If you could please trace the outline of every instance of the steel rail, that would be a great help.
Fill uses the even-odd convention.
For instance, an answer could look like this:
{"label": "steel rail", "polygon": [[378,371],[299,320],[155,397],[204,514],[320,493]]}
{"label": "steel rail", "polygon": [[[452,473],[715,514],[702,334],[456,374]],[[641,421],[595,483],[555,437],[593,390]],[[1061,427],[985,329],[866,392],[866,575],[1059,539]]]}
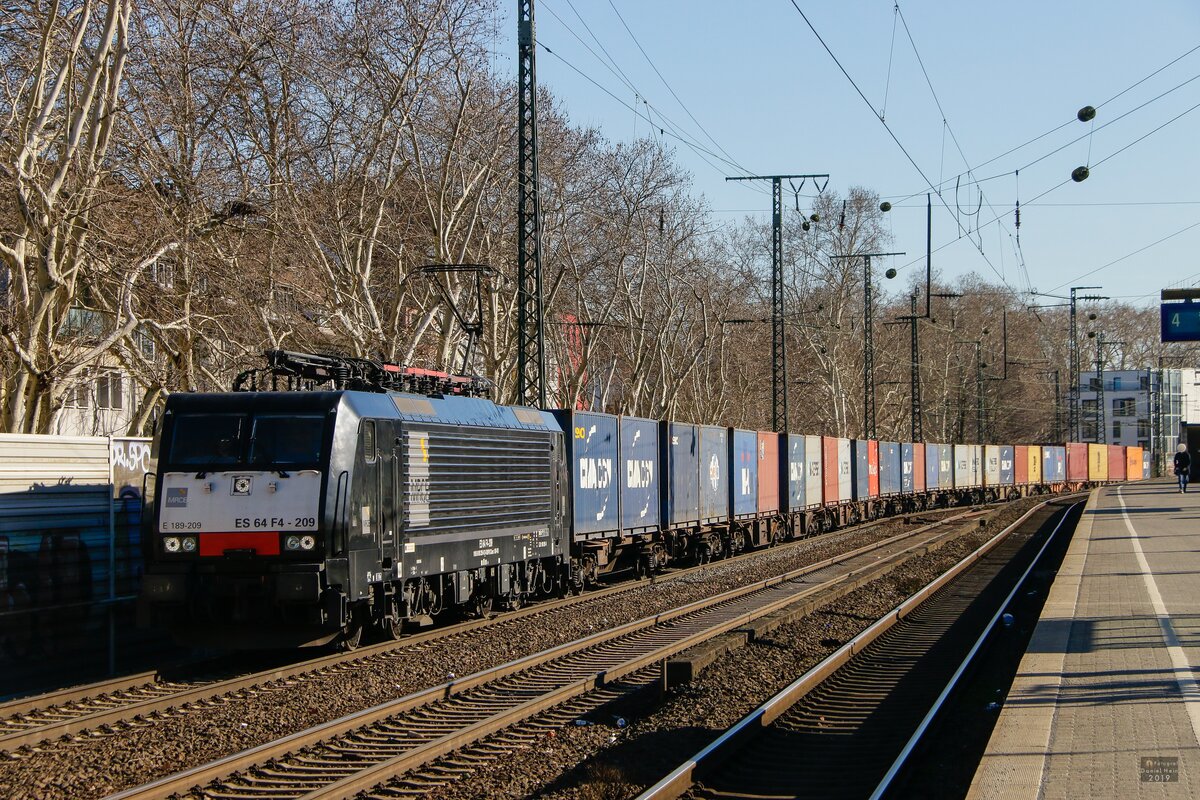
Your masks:
{"label": "steel rail", "polygon": [[1069,506],[1053,530],[992,616],[935,701],[871,795],[871,800],[882,798],[906,764],[931,723],[941,710],[987,639],[992,635],[1006,608],[1010,606],[1017,594],[1035,568],[1041,564],[1044,555],[1073,510],[1086,501],[1080,501]]}
{"label": "steel rail", "polygon": [[[350,775],[336,775],[311,793],[279,791],[293,797],[348,797],[397,773],[405,771],[592,690],[632,674],[710,638],[739,627],[842,582],[884,571],[890,563],[927,549],[935,541],[957,531],[935,530],[977,515],[972,512],[921,527],[831,558],[608,630],[355,713],[112,796],[111,800],[147,800],[186,793],[251,769],[261,774],[271,762],[269,780],[273,787],[284,783],[279,759],[351,734],[365,738],[375,725],[415,709],[424,711],[422,727],[433,725],[434,704],[459,698],[480,687],[493,686],[480,703],[495,706],[502,694],[525,696],[518,690],[496,684],[519,673],[539,687],[555,680],[534,669],[543,665],[564,670],[554,686],[521,703],[513,703],[456,729],[389,759],[381,759],[359,771],[346,754],[350,744],[337,744],[338,764],[327,768]],[[818,583],[784,586],[798,578],[898,546],[898,551],[873,559]],[[372,735],[375,740],[394,741],[395,725],[390,725],[387,732]],[[318,781],[310,772],[320,766],[306,761],[307,780]],[[453,709],[456,718],[470,717],[461,704]],[[262,786],[250,789],[251,794],[266,796]],[[645,640],[639,652],[634,641],[640,635]],[[230,787],[227,793],[236,797],[239,787]],[[661,643],[654,639],[655,628],[661,632]],[[707,613],[715,618],[705,623],[701,616]]]}
{"label": "steel rail", "polygon": [[[635,589],[646,584],[639,581],[626,582],[574,596],[538,603],[518,610],[420,633],[346,652],[325,655],[224,680],[208,681],[180,689],[170,689],[164,694],[156,690],[158,673],[146,672],[14,701],[0,706],[0,712],[10,715],[0,721],[0,753],[153,714],[237,692],[263,684],[322,672],[330,668],[360,662],[411,646],[471,633],[480,629],[601,599]],[[661,582],[673,581],[765,552],[757,549],[732,558],[686,568],[655,578]],[[853,535],[883,524],[930,512],[926,511],[875,520],[839,530],[834,535]],[[782,547],[793,548],[812,543],[817,537],[806,537],[785,543]],[[35,720],[30,725],[18,717],[35,714],[51,717],[50,721]],[[975,508],[945,517],[949,521],[977,512]],[[107,695],[130,691],[126,701]]]}
{"label": "steel rail", "polygon": [[698,773],[712,769],[743,747],[856,655],[923,604],[928,598],[968,569],[1018,530],[1036,513],[1051,503],[1064,498],[1055,497],[1038,504],[941,575],[849,641],[735,724],[689,759],[639,795],[636,800],[674,800],[694,787]]}

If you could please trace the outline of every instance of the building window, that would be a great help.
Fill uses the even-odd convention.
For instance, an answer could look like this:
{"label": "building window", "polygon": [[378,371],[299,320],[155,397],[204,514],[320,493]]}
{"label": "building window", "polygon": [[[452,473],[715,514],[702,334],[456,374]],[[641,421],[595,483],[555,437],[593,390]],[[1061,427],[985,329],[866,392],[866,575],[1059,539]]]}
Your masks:
{"label": "building window", "polygon": [[1098,438],[1097,433],[1097,427],[1095,421],[1085,421],[1082,425],[1082,439],[1089,441],[1094,441]]}
{"label": "building window", "polygon": [[1134,398],[1122,398],[1113,400],[1113,416],[1134,416],[1136,412],[1136,402]]}
{"label": "building window", "polygon": [[1112,429],[1112,437],[1114,442],[1119,441],[1121,434],[1121,423],[1118,421],[1114,421]]}
{"label": "building window", "polygon": [[1140,391],[1150,391],[1150,378],[1147,374],[1139,378],[1139,387]]}
{"label": "building window", "polygon": [[1096,415],[1097,405],[1097,400],[1093,399],[1083,399],[1081,402],[1081,408],[1083,415],[1093,417]]}
{"label": "building window", "polygon": [[1097,377],[1093,377],[1089,379],[1088,386],[1090,391],[1099,391],[1101,387],[1101,380]]}
{"label": "building window", "polygon": [[174,287],[174,265],[166,263],[160,262],[151,263],[148,273],[148,278],[162,288],[166,289],[170,289]]}
{"label": "building window", "polygon": [[155,356],[155,343],[153,338],[148,334],[143,331],[137,331],[135,334],[135,339],[137,346],[143,357],[152,360]]}
{"label": "building window", "polygon": [[1137,424],[1137,437],[1145,439],[1149,439],[1151,426],[1149,420],[1139,420]]}
{"label": "building window", "polygon": [[1122,378],[1119,376],[1115,376],[1112,380],[1112,390],[1120,390],[1122,386]]}
{"label": "building window", "polygon": [[90,395],[88,383],[82,383],[72,387],[65,393],[63,403],[64,407],[83,408],[89,407],[90,403]]}
{"label": "building window", "polygon": [[1149,449],[1149,438],[1145,439],[1139,439],[1137,446],[1145,449]]}
{"label": "building window", "polygon": [[294,288],[286,286],[275,286],[272,291],[272,297],[273,303],[276,309],[282,312],[294,312],[298,310],[298,305],[296,295]]}
{"label": "building window", "polygon": [[104,372],[98,376],[96,384],[96,407],[103,409],[123,409],[123,382],[121,374],[117,372]]}

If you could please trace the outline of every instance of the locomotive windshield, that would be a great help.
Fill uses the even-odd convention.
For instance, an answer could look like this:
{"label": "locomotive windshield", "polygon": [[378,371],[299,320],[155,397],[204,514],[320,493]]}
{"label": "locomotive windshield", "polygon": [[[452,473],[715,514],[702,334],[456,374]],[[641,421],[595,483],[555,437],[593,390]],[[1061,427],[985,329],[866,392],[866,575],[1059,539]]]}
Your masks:
{"label": "locomotive windshield", "polygon": [[245,415],[223,414],[179,415],[175,421],[171,444],[169,462],[182,465],[234,465],[240,462],[246,419]]}
{"label": "locomotive windshield", "polygon": [[314,465],[319,462],[326,418],[321,414],[260,414],[252,416],[241,414],[181,414],[176,417],[167,462],[177,465],[210,466]]}
{"label": "locomotive windshield", "polygon": [[254,419],[250,445],[249,460],[251,464],[309,464],[319,461],[323,434],[324,417],[317,415],[306,416],[296,415],[257,415]]}

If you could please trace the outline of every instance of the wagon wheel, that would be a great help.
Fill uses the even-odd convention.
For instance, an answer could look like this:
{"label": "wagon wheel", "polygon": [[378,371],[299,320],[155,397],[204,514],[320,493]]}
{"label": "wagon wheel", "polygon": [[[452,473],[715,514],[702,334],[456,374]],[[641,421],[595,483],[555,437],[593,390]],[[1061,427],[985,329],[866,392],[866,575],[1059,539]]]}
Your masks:
{"label": "wagon wheel", "polygon": [[343,628],[338,641],[339,649],[346,651],[352,651],[357,649],[361,642],[363,630],[363,625],[360,615],[353,612],[350,619]]}
{"label": "wagon wheel", "polygon": [[397,601],[394,598],[390,604],[390,618],[382,621],[379,627],[382,639],[386,641],[394,641],[400,639],[403,633],[404,621],[400,614]]}

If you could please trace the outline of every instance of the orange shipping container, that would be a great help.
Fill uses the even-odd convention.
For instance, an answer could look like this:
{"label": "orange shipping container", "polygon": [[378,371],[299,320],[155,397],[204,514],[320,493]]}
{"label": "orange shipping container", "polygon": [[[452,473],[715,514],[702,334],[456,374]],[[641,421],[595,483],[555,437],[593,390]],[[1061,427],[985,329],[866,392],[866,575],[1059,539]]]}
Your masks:
{"label": "orange shipping container", "polygon": [[1029,462],[1028,453],[1029,447],[1025,445],[1014,445],[1014,452],[1013,464],[1014,472],[1014,484],[1018,486],[1029,483]]}
{"label": "orange shipping container", "polygon": [[1144,479],[1143,468],[1143,447],[1126,447],[1126,480],[1131,481],[1135,481]]}
{"label": "orange shipping container", "polygon": [[780,482],[781,464],[779,454],[779,443],[780,437],[779,433],[758,432],[758,499],[757,508],[760,515],[774,514],[780,510]]}

